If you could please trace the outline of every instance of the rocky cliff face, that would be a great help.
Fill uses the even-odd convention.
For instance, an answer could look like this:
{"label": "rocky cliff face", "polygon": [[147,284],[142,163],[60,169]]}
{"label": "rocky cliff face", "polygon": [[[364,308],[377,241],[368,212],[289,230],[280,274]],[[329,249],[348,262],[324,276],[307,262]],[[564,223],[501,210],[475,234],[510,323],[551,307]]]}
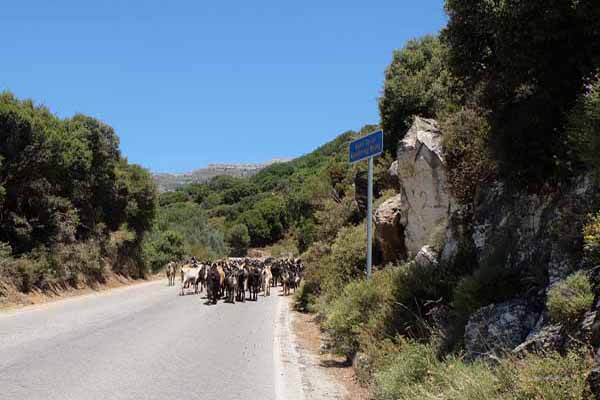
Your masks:
{"label": "rocky cliff face", "polygon": [[206,167],[195,170],[190,173],[179,174],[161,173],[154,173],[153,177],[157,185],[160,192],[171,191],[187,184],[196,183],[204,183],[217,176],[249,177],[254,175],[264,168],[277,162],[285,162],[290,160],[277,159],[261,164],[210,164]]}
{"label": "rocky cliff face", "polygon": [[[600,344],[600,291],[597,287],[595,306],[580,319],[567,326],[551,322],[546,307],[547,292],[552,286],[585,267],[582,260],[582,226],[586,214],[598,207],[598,191],[588,177],[582,177],[557,187],[539,188],[533,193],[515,190],[509,182],[494,182],[480,188],[478,198],[471,204],[459,205],[447,190],[445,169],[441,141],[442,134],[434,121],[417,118],[405,138],[399,143],[397,160],[390,169],[390,174],[398,177],[400,186],[398,195],[382,204],[375,212],[376,237],[387,262],[398,258],[414,259],[416,264],[442,268],[454,265],[465,255],[469,253],[470,273],[480,269],[494,270],[498,280],[489,282],[491,290],[498,290],[501,296],[472,313],[465,327],[465,345],[468,357],[472,359],[505,353],[538,350],[562,350],[583,343],[591,344],[597,349]],[[442,247],[431,246],[435,232],[441,230],[445,236]],[[596,379],[600,390],[600,367]]]}
{"label": "rocky cliff face", "polygon": [[[581,178],[542,194],[531,194],[512,190],[507,183],[496,182],[484,188],[474,204],[461,207],[454,212],[448,227],[446,241],[441,257],[443,262],[451,262],[461,249],[473,249],[477,267],[490,266],[499,272],[498,277],[509,277],[513,289],[505,288],[506,301],[486,306],[472,315],[466,326],[465,342],[470,357],[478,357],[505,351],[532,349],[562,350],[568,336],[575,336],[577,329],[564,329],[550,323],[545,305],[546,295],[550,287],[575,272],[583,268],[581,235],[583,218],[593,207],[596,195],[590,180],[586,178]],[[588,316],[591,325],[596,318],[595,311],[593,316]]]}
{"label": "rocky cliff face", "polygon": [[[385,261],[394,261],[398,259],[415,257],[422,247],[427,245],[435,231],[445,228],[455,202],[446,189],[446,177],[441,145],[442,136],[435,120],[417,118],[406,135],[398,144],[397,159],[391,167],[389,173],[391,177],[399,182],[399,194],[381,205],[375,212],[374,221],[376,228],[376,238],[384,252]],[[396,243],[402,243],[401,247]]]}

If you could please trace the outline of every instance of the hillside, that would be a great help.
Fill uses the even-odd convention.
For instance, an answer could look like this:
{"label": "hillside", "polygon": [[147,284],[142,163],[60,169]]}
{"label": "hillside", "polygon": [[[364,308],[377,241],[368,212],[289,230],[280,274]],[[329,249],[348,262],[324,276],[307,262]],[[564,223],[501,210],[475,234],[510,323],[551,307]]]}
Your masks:
{"label": "hillside", "polygon": [[[267,255],[302,258],[302,281],[294,296],[296,310],[316,314],[330,351],[347,360],[373,400],[441,399],[446,400],[577,400],[600,399],[600,2],[594,0],[566,2],[445,0],[448,23],[441,33],[412,40],[391,54],[378,104],[380,122],[345,132],[311,152],[293,160],[256,165],[213,165],[184,175],[154,174],[162,193],[156,191],[146,170],[127,163],[118,150],[118,139],[110,127],[83,115],[61,121],[46,110],[8,95],[0,96],[0,212],[0,277],[24,291],[77,284],[79,279],[100,280],[106,267],[141,275],[148,271],[161,271],[167,262],[194,257],[204,260],[246,256],[250,249],[264,249]],[[348,164],[348,142],[379,128],[384,130],[385,153],[375,159],[374,185],[374,273],[366,279],[366,163]]]}
{"label": "hillside", "polygon": [[276,159],[260,164],[210,164],[203,168],[197,169],[189,173],[178,174],[170,173],[153,173],[152,176],[157,185],[159,192],[163,192],[172,191],[184,185],[196,183],[205,183],[217,176],[248,177],[253,176],[266,167],[275,163],[289,161],[285,159]]}
{"label": "hillside", "polygon": [[130,164],[120,151],[118,136],[110,126],[94,118],[79,114],[62,120],[45,107],[34,103],[30,100],[19,100],[9,92],[0,93],[0,288],[0,300],[6,292],[14,289],[23,292],[34,290],[50,291],[104,282],[114,272],[127,276],[140,277],[148,273],[142,254],[142,241],[154,223],[157,195],[149,172],[138,165]]}

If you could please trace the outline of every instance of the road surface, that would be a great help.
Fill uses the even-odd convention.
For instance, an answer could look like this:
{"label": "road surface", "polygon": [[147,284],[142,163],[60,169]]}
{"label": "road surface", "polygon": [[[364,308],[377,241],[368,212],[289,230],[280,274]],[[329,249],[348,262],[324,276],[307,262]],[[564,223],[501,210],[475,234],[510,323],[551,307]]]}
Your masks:
{"label": "road surface", "polygon": [[335,386],[324,377],[315,376],[315,370],[302,364],[306,355],[298,354],[291,329],[288,300],[273,293],[270,297],[259,297],[259,301],[233,304],[204,305],[205,299],[194,295],[178,296],[178,287],[166,287],[166,281],[158,281],[0,314],[0,399],[20,400],[89,399],[196,399],[215,400],[244,399],[249,400],[338,398]]}

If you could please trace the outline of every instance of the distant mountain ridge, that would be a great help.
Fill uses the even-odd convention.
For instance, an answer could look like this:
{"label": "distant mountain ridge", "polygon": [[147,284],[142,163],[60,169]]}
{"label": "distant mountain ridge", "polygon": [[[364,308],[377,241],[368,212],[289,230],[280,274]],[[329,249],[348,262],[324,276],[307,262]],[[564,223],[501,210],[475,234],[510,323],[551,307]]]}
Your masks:
{"label": "distant mountain ridge", "polygon": [[194,183],[202,183],[207,182],[214,177],[224,175],[238,177],[249,177],[254,175],[264,168],[275,163],[291,161],[289,159],[274,159],[267,162],[254,164],[252,163],[217,163],[209,164],[205,167],[193,171],[189,173],[153,173],[152,176],[157,185],[160,192],[172,191],[184,185]]}

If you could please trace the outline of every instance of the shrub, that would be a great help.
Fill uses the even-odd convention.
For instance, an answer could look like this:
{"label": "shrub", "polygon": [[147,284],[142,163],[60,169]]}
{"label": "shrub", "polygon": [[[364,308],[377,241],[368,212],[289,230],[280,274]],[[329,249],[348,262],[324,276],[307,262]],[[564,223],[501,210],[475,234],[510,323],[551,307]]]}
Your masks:
{"label": "shrub", "polygon": [[467,363],[457,356],[451,356],[442,360],[436,358],[435,346],[400,339],[397,352],[387,358],[387,362],[374,375],[371,393],[375,400],[410,400],[414,399],[445,400],[522,400],[529,399],[552,400],[583,400],[591,397],[586,385],[586,378],[593,365],[593,359],[583,352],[574,351],[562,356],[557,353],[538,355],[530,354],[519,360],[513,359],[505,359],[494,365],[479,361]]}
{"label": "shrub", "polygon": [[10,244],[4,242],[0,242],[0,259],[2,259],[10,257],[12,253],[12,248],[10,245]]}
{"label": "shrub", "polygon": [[590,309],[593,303],[594,296],[590,282],[587,276],[582,271],[571,275],[564,280],[556,284],[548,291],[547,306],[551,319],[556,322],[568,322],[578,318],[586,311]]}
{"label": "shrub", "polygon": [[459,202],[464,203],[472,202],[480,183],[493,174],[494,168],[494,163],[489,154],[488,146],[489,126],[486,117],[482,112],[471,109],[463,109],[446,117],[441,123],[441,129],[443,133],[443,150],[447,168],[447,175],[450,190]]}
{"label": "shrub", "polygon": [[[28,293],[35,287],[39,277],[43,276],[39,272],[40,266],[32,260],[27,258],[20,258],[9,264],[4,266],[4,268],[9,269],[9,268],[14,270],[14,274],[12,276],[13,281],[21,292]],[[4,274],[6,275],[6,269]]]}
{"label": "shrub", "polygon": [[584,94],[580,96],[575,106],[569,116],[567,131],[567,148],[571,151],[569,161],[574,161],[576,165],[569,165],[576,172],[577,164],[582,164],[588,169],[592,171],[597,177],[600,173],[600,76],[597,76]]}
{"label": "shrub", "polygon": [[327,300],[337,297],[347,282],[365,275],[366,255],[366,228],[364,224],[354,226],[344,227],[339,231],[334,242],[331,247],[331,256],[322,263],[323,272],[321,278],[321,287]]}
{"label": "shrub", "polygon": [[380,400],[423,399],[416,392],[418,383],[423,382],[433,370],[438,368],[439,362],[432,346],[406,340],[401,340],[400,349],[383,369],[375,374],[372,390],[373,399]]}
{"label": "shrub", "polygon": [[295,296],[296,307],[301,310],[317,312],[316,303],[317,296],[321,291],[321,282],[323,274],[329,264],[329,260],[331,255],[331,245],[321,242],[315,242],[302,254],[302,258],[305,269],[304,270],[303,283],[302,290],[298,292]]}
{"label": "shrub", "polygon": [[355,200],[351,197],[345,197],[340,203],[331,199],[328,199],[324,201],[320,209],[315,214],[317,221],[317,236],[320,241],[331,242],[335,240],[340,229],[347,224],[355,211],[356,207]]}
{"label": "shrub", "polygon": [[[457,344],[461,341],[465,325],[471,314],[480,308],[493,303],[497,303],[508,300],[516,296],[523,287],[520,273],[506,264],[506,257],[511,241],[511,233],[507,231],[490,249],[486,258],[482,260],[480,267],[469,273],[469,270],[475,266],[463,266],[461,273],[466,273],[457,283],[452,290],[452,307],[455,314],[451,324],[450,340]],[[456,265],[457,269],[462,266]]]}
{"label": "shrub", "polygon": [[597,59],[590,56],[600,41],[597,2],[590,0],[565,3],[558,1],[483,1],[445,0],[445,7],[450,19],[442,34],[449,49],[447,59],[451,72],[465,87],[465,101],[475,101],[491,110],[492,138],[492,149],[502,174],[513,179],[512,184],[530,185],[535,182],[543,182],[555,172],[556,160],[562,159],[567,148],[560,140],[566,121],[565,111],[569,110],[593,70],[598,67]]}
{"label": "shrub", "polygon": [[450,297],[452,284],[455,280],[449,273],[448,267],[444,264],[425,266],[408,263],[395,268],[399,271],[394,276],[394,305],[393,320],[389,322],[394,331],[413,338],[425,338],[434,333],[426,321],[425,311],[426,305],[430,302],[448,302]]}
{"label": "shrub", "polygon": [[393,299],[393,277],[398,272],[394,268],[374,273],[371,280],[358,280],[351,282],[341,289],[341,293],[327,306],[324,327],[332,337],[335,351],[339,354],[344,355],[349,359],[359,350],[359,338],[361,334],[367,334],[371,337],[383,338],[387,317],[390,312]]}
{"label": "shrub", "polygon": [[231,255],[236,257],[245,256],[247,252],[250,242],[250,238],[247,227],[242,224],[238,224],[229,229],[227,236],[227,241],[231,249]]}
{"label": "shrub", "polygon": [[294,294],[294,308],[299,311],[305,312],[309,312],[313,313],[319,311],[316,307],[317,302],[317,298],[318,288],[314,281],[310,281],[302,280],[301,284]]}
{"label": "shrub", "polygon": [[144,245],[144,260],[150,267],[152,272],[156,273],[164,268],[166,264],[172,261],[176,261],[182,259],[186,253],[184,239],[182,235],[175,231],[168,230],[153,236],[153,240],[147,241]]}
{"label": "shrub", "polygon": [[564,357],[557,353],[551,353],[539,355],[531,354],[520,362],[506,361],[505,366],[510,372],[512,368],[512,386],[516,399],[572,400],[580,400],[592,398],[586,383],[586,378],[594,365],[593,358],[583,350],[569,352]]}
{"label": "shrub", "polygon": [[453,292],[453,307],[460,317],[466,319],[475,311],[484,306],[511,298],[519,289],[519,279],[515,272],[504,266],[491,263],[486,263],[472,274],[461,279]]}
{"label": "shrub", "polygon": [[584,245],[584,257],[589,264],[594,266],[600,264],[600,211],[598,213],[589,217],[589,221],[584,227],[583,233]]}
{"label": "shrub", "polygon": [[224,256],[227,254],[227,247],[225,243],[224,234],[209,222],[206,213],[201,206],[195,203],[188,202],[186,203],[176,203],[160,208],[158,213],[158,217],[148,240],[153,241],[158,240],[162,232],[171,231],[178,232],[184,240],[186,253],[209,258]]}
{"label": "shrub", "polygon": [[386,68],[383,94],[379,101],[379,109],[381,117],[381,124],[386,136],[384,141],[387,153],[395,155],[397,143],[403,137],[410,126],[414,115],[431,118],[449,108],[452,101],[449,89],[451,78],[445,62],[447,51],[445,44],[437,37],[426,36],[417,40],[410,40],[405,47],[394,52],[391,64]]}
{"label": "shrub", "polygon": [[82,282],[91,285],[104,282],[106,270],[106,262],[102,257],[101,246],[95,241],[89,241],[70,244],[58,244],[50,248],[40,247],[27,255],[16,258],[11,257],[0,259],[0,275],[15,285],[18,290],[27,293],[34,289],[49,290],[71,286],[76,287]]}

